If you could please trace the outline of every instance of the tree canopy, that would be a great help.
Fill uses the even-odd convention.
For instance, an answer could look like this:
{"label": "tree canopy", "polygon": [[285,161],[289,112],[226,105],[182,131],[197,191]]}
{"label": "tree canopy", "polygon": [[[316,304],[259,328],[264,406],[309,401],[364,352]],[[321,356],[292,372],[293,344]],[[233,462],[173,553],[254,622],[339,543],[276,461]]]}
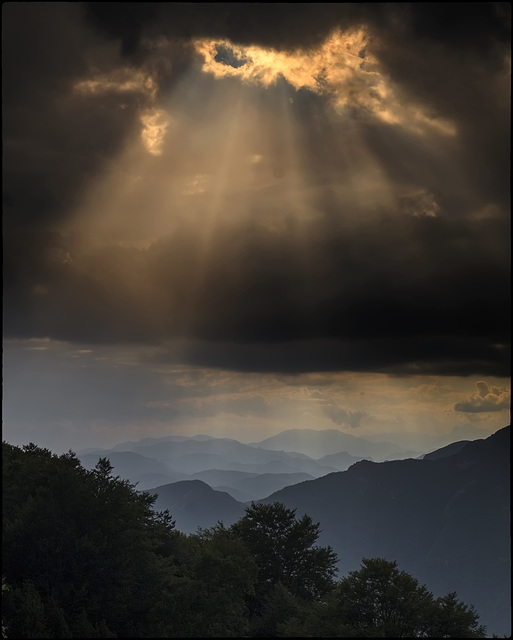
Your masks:
{"label": "tree canopy", "polygon": [[333,586],[333,579],[336,573],[337,556],[330,547],[315,546],[319,533],[319,523],[315,524],[307,514],[297,520],[295,509],[289,509],[279,502],[268,504],[252,504],[246,509],[246,513],[230,530],[245,543],[255,558],[259,569],[259,575],[261,583],[274,584],[280,582],[292,593],[307,600],[311,600],[324,594]]}
{"label": "tree canopy", "polygon": [[324,602],[318,604],[289,622],[283,629],[285,635],[296,636],[403,637],[429,637],[462,638],[485,637],[485,628],[478,624],[479,617],[473,608],[457,600],[455,592],[435,599],[432,593],[408,573],[399,569],[396,562],[380,558],[363,558],[361,568],[343,577]]}
{"label": "tree canopy", "polygon": [[361,569],[335,581],[337,557],[331,548],[316,545],[321,528],[306,514],[301,517],[280,503],[250,505],[242,518],[228,529],[222,524],[189,536],[176,531],[171,513],[154,511],[154,496],[115,476],[109,460],[101,457],[93,470],[85,470],[72,452],[60,456],[32,444],[20,448],[3,443],[3,531],[2,634],[8,637],[45,638],[326,636],[395,636],[478,637],[485,634],[474,609],[459,601],[454,593],[435,599],[427,589],[393,563],[382,559],[364,559]]}
{"label": "tree canopy", "polygon": [[137,492],[130,483],[113,476],[109,461],[101,458],[93,471],[86,471],[73,453],[58,456],[45,449],[31,445],[21,448],[3,444],[3,571],[10,589],[5,597],[6,619],[17,617],[19,635],[27,637],[32,624],[36,625],[43,637],[66,637],[84,634],[94,637],[110,632],[132,638],[152,628],[151,609],[165,583],[175,539],[179,536],[167,514],[155,512],[152,508],[154,497],[145,492]]}

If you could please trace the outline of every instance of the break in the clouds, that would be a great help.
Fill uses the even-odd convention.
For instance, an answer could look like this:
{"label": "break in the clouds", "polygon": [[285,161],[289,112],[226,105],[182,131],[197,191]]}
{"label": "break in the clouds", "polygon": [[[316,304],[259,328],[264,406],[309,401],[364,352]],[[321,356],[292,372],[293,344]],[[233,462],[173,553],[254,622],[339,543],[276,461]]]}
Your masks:
{"label": "break in the clouds", "polygon": [[[470,381],[464,398],[455,399],[450,409],[463,417],[505,406],[501,393],[471,394],[475,380],[508,378],[510,358],[510,9],[507,3],[382,4],[8,3],[3,5],[4,336],[14,346],[39,338],[85,350],[103,348],[139,349],[155,367],[173,365],[254,375],[307,375],[317,372],[401,376],[464,376]],[[332,397],[317,401],[316,414],[332,425],[359,428],[374,412]],[[225,398],[227,408],[246,405],[256,414],[269,416],[268,395],[255,392],[251,399]],[[142,404],[148,411],[186,411],[167,397],[147,397]]]}

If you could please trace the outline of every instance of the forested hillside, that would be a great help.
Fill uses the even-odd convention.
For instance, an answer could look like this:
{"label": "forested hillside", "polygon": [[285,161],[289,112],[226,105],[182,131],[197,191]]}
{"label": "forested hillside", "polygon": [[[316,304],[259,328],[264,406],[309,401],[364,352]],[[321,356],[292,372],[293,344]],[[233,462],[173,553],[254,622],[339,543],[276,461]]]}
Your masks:
{"label": "forested hillside", "polygon": [[252,504],[230,528],[221,524],[188,536],[176,531],[170,513],[153,510],[154,496],[137,490],[127,481],[113,476],[111,463],[103,457],[93,470],[85,470],[72,452],[60,456],[31,444],[21,448],[3,443],[3,577],[6,589],[2,593],[4,634],[11,638],[218,637],[305,636],[482,637],[485,632],[473,607],[458,600],[453,592],[437,598],[393,561],[377,558],[362,559],[361,568],[340,579],[336,573],[337,556],[330,546],[318,546],[319,528],[307,514],[296,518],[296,512],[279,503]]}

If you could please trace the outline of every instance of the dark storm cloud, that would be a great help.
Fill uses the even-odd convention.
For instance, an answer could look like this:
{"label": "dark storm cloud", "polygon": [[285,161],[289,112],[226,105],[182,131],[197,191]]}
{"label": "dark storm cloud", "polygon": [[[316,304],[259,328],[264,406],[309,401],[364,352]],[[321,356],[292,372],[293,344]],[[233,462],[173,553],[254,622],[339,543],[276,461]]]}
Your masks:
{"label": "dark storm cloud", "polygon": [[[20,337],[34,330],[54,338],[117,341],[148,341],[182,336],[213,341],[263,343],[320,338],[392,338],[402,336],[463,336],[504,343],[509,334],[508,301],[503,295],[508,285],[507,265],[481,250],[480,238],[485,234],[496,247],[506,240],[505,229],[492,221],[475,222],[475,229],[465,228],[466,234],[442,218],[407,218],[398,225],[394,215],[381,216],[371,229],[359,225],[353,230],[331,228],[331,237],[322,226],[313,228],[310,240],[315,249],[311,261],[305,261],[305,247],[297,247],[278,234],[253,226],[213,235],[201,280],[194,282],[197,253],[195,236],[185,232],[161,240],[145,250],[131,247],[100,247],[81,259],[74,250],[73,240],[57,233],[33,234],[30,245],[25,232],[5,248],[7,293],[15,314],[6,316],[5,330]],[[459,251],[456,266],[452,254]]]}
{"label": "dark storm cloud", "polygon": [[[510,38],[508,3],[379,4],[298,4],[92,3],[87,5],[11,3],[3,7],[4,215],[4,332],[8,336],[99,342],[157,342],[185,338],[184,357],[195,364],[258,371],[338,370],[508,375],[509,342],[509,187],[509,90],[501,80]],[[90,183],[110,167],[126,139],[141,127],[138,118],[144,98],[134,92],[71,99],[70,87],[101,60],[103,72],[126,62],[137,69],[153,55],[141,45],[145,37],[162,35],[176,40],[170,73],[157,72],[161,101],[194,55],[186,41],[196,37],[227,38],[235,42],[287,49],[315,46],[337,25],[344,28],[365,23],[377,37],[375,46],[383,69],[400,86],[405,101],[414,97],[430,114],[455,121],[459,137],[442,142],[419,140],[400,127],[378,121],[367,113],[353,113],[361,138],[390,182],[406,191],[395,211],[385,207],[370,216],[331,196],[330,184],[344,182],[345,169],[356,161],[344,149],[344,124],[335,129],[324,113],[325,98],[304,90],[296,92],[289,112],[301,126],[300,147],[312,189],[328,186],[319,196],[319,218],[308,227],[308,244],[297,246],[293,218],[281,234],[264,229],[255,222],[267,203],[263,200],[252,203],[253,217],[235,231],[221,228],[213,234],[201,278],[196,277],[198,260],[197,237],[185,228],[143,249],[125,246],[94,247],[87,254],[75,251],[81,239],[55,230],[56,223],[69,217]],[[496,206],[499,214],[469,217],[487,206]],[[428,217],[429,198],[440,208],[441,216]],[[275,156],[277,177],[281,145],[277,138]],[[192,111],[201,111],[207,102],[200,98]]]}
{"label": "dark storm cloud", "polygon": [[347,26],[360,21],[362,12],[349,4],[329,5],[314,3],[291,4],[287,3],[254,3],[127,3],[121,10],[120,3],[86,3],[86,16],[90,23],[101,32],[118,41],[125,55],[140,55],[140,43],[143,33],[160,33],[172,38],[188,39],[197,37],[224,38],[243,44],[256,44],[283,49],[287,48],[311,46],[319,43],[338,21]]}
{"label": "dark storm cloud", "polygon": [[358,227],[352,232],[326,234],[322,226],[310,240],[315,249],[312,262],[304,263],[303,247],[295,247],[276,234],[246,227],[228,235],[219,232],[212,240],[202,280],[194,283],[197,250],[194,236],[179,233],[144,250],[127,247],[99,248],[80,260],[73,251],[73,239],[56,234],[36,235],[28,245],[26,232],[6,247],[6,293],[11,308],[4,321],[5,334],[18,336],[43,335],[61,339],[99,342],[149,342],[179,337],[201,340],[187,351],[187,358],[198,364],[248,370],[274,370],[289,371],[333,369],[408,371],[413,360],[426,373],[508,375],[508,352],[493,345],[507,343],[509,334],[508,271],[500,259],[481,250],[480,238],[484,236],[496,247],[508,238],[502,225],[491,221],[476,222],[473,230],[452,229],[452,223],[441,218],[408,218],[398,227],[395,218],[385,216],[371,229]]}
{"label": "dark storm cloud", "polygon": [[[67,216],[87,186],[108,164],[118,151],[127,133],[135,125],[135,96],[122,96],[125,108],[121,109],[119,96],[108,96],[101,104],[93,99],[77,101],[72,97],[72,85],[88,71],[88,56],[92,56],[100,44],[82,22],[80,5],[52,3],[5,3],[3,7],[2,51],[3,171],[4,232],[15,227],[32,226],[43,227]],[[102,59],[107,68],[115,63],[115,57],[104,50]]]}
{"label": "dark storm cloud", "polygon": [[[447,150],[454,155],[454,165],[466,179],[466,185],[445,183],[444,188],[454,189],[471,188],[473,196],[486,200],[498,200],[507,207],[509,202],[510,117],[510,101],[505,99],[510,91],[509,59],[510,51],[510,26],[509,5],[498,6],[491,3],[473,3],[468,13],[462,10],[460,5],[449,3],[441,4],[419,3],[407,12],[415,16],[410,21],[412,29],[392,37],[379,40],[376,51],[387,72],[401,87],[405,102],[412,98],[422,104],[434,116],[451,118],[456,122],[464,146]],[[409,170],[404,160],[413,141],[406,139],[398,139],[392,127],[369,130],[367,142],[388,157],[388,171],[395,178],[425,167],[425,161],[411,163]],[[434,172],[433,168],[428,168],[427,179]],[[442,19],[447,14],[447,23]]]}
{"label": "dark storm cloud", "polygon": [[394,30],[395,35],[401,34],[407,38],[439,42],[455,48],[469,47],[487,51],[494,46],[495,40],[508,43],[510,34],[510,3],[473,3],[463,8],[457,3],[211,3],[125,3],[121,8],[120,3],[86,3],[86,17],[101,32],[119,41],[125,55],[136,54],[143,32],[159,32],[172,37],[185,38],[200,37],[223,38],[242,44],[254,44],[281,49],[316,46],[336,25],[344,29],[364,23],[378,29]]}
{"label": "dark storm cloud", "polygon": [[117,3],[104,2],[100,3],[85,3],[84,12],[86,19],[103,34],[119,40],[121,44],[121,54],[126,57],[137,53],[141,36],[146,25],[155,21],[159,11],[159,5],[155,3],[124,3],[122,7]]}
{"label": "dark storm cloud", "polygon": [[472,340],[464,337],[449,337],[437,336],[426,338],[411,337],[401,338],[371,338],[366,340],[344,339],[318,339],[272,343],[258,343],[206,342],[197,340],[183,343],[179,348],[171,348],[167,353],[164,349],[158,360],[165,362],[177,360],[199,366],[230,369],[242,372],[264,372],[273,371],[293,375],[301,372],[322,371],[348,371],[359,372],[378,371],[394,375],[436,375],[459,376],[486,375],[507,377],[509,373],[510,349],[497,349],[485,339]]}

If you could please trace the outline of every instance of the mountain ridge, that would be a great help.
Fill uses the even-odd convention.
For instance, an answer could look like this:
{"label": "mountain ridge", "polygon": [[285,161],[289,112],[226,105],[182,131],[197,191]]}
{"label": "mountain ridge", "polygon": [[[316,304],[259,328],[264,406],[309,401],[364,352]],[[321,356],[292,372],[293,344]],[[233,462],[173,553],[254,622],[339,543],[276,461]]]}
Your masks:
{"label": "mountain ridge", "polygon": [[277,501],[297,510],[298,516],[306,513],[322,527],[320,543],[331,545],[339,556],[339,567],[345,572],[357,569],[362,557],[382,557],[398,561],[401,566],[440,594],[455,590],[465,601],[475,605],[489,631],[500,634],[511,628],[510,611],[510,468],[509,454],[510,427],[505,427],[487,438],[469,442],[454,454],[432,459],[412,459],[382,462],[360,461],[351,466],[347,471],[331,473],[317,479],[282,489],[259,502],[267,503]]}
{"label": "mountain ridge", "polygon": [[251,445],[273,450],[293,451],[303,453],[308,450],[315,451],[312,455],[318,454],[317,458],[339,451],[344,451],[355,456],[370,456],[377,461],[385,460],[386,456],[398,453],[403,449],[396,444],[388,442],[373,442],[362,437],[348,434],[336,429],[317,430],[313,429],[288,429],[259,442],[251,443]]}

